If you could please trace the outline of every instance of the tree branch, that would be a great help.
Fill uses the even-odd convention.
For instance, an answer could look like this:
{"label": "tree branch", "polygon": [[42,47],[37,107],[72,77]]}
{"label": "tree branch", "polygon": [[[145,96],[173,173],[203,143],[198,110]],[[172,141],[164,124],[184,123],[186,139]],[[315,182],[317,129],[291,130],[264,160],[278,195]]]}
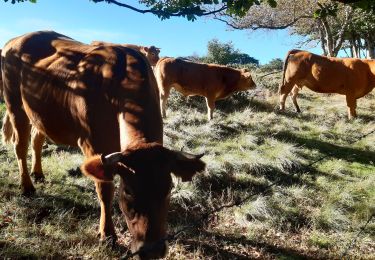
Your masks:
{"label": "tree branch", "polygon": [[234,23],[231,23],[226,20],[215,16],[214,19],[218,20],[225,23],[234,29],[242,30],[244,29],[257,30],[261,29],[280,30],[285,29],[289,27],[294,25],[297,22],[302,19],[310,19],[314,17],[306,15],[302,15],[300,16],[295,18],[291,21],[285,24],[281,25],[267,25],[261,24],[251,25],[248,27],[244,25],[243,26],[239,26]]}
{"label": "tree branch", "polygon": [[151,13],[156,15],[160,17],[164,17],[166,18],[172,16],[185,16],[189,15],[200,16],[205,16],[215,14],[219,12],[221,12],[227,9],[229,7],[226,5],[224,5],[217,9],[210,11],[203,11],[199,6],[187,7],[182,10],[175,12],[171,12],[163,10],[144,9],[140,9],[130,5],[120,2],[116,0],[92,0],[95,2],[105,2],[129,9],[143,14],[147,13]]}

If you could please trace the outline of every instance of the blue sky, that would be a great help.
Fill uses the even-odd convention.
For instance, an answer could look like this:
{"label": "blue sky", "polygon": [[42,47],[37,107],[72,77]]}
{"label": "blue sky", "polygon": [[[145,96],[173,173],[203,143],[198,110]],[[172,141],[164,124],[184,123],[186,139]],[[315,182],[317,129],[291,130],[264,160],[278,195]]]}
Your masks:
{"label": "blue sky", "polygon": [[[119,43],[130,43],[147,46],[154,45],[161,48],[161,56],[186,56],[194,54],[205,55],[208,41],[215,38],[222,42],[232,41],[235,48],[259,60],[262,65],[275,58],[283,58],[289,49],[294,48],[299,39],[294,36],[290,36],[287,31],[258,32],[238,31],[230,30],[224,23],[206,18],[198,18],[194,23],[182,18],[174,18],[162,21],[152,14],[142,14],[123,8],[105,3],[96,4],[87,0],[38,0],[38,4],[24,3],[13,5],[0,0],[0,46],[3,46],[6,41],[13,37],[29,32],[39,30],[53,30],[71,37],[82,42],[89,43],[93,40],[100,40]],[[130,4],[138,4],[137,0],[121,0]],[[320,49],[314,49],[314,53],[320,53]]]}

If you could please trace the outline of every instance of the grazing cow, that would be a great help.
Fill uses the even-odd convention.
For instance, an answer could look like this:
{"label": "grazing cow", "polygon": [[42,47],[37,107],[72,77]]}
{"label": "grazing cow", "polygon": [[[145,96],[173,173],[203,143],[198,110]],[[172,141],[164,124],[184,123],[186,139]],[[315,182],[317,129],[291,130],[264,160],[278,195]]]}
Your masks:
{"label": "grazing cow", "polygon": [[[141,52],[141,53],[145,55],[151,65],[151,66],[155,66],[159,59],[160,48],[153,46],[148,47],[130,44],[121,44],[122,46],[134,49]],[[111,43],[100,41],[94,41],[90,43],[92,44],[91,45],[97,46],[108,45],[113,45],[113,43]]]}
{"label": "grazing cow", "polygon": [[[133,238],[132,251],[141,250],[141,259],[163,257],[168,249],[163,242],[151,248],[151,244],[165,237],[166,233],[166,219],[172,182],[171,172],[185,181],[191,180],[195,173],[202,171],[205,165],[198,156],[163,148],[163,130],[155,77],[148,62],[138,51],[118,45],[104,46],[85,45],[60,34],[50,31],[41,31],[27,34],[10,40],[5,46],[2,53],[2,69],[6,110],[3,129],[3,139],[13,142],[20,171],[21,185],[24,194],[32,194],[35,190],[28,172],[26,160],[31,126],[33,127],[32,140],[32,171],[38,179],[43,178],[40,160],[43,141],[47,137],[56,143],[79,147],[87,159],[82,168],[84,174],[94,179],[101,208],[100,225],[101,239],[111,239],[116,242],[115,228],[112,221],[111,210],[114,193],[113,177],[117,173],[120,177],[119,203]],[[145,247],[151,250],[144,251]]]}
{"label": "grazing cow", "polygon": [[208,119],[211,120],[213,116],[213,111],[215,107],[215,101],[226,98],[237,91],[243,91],[257,87],[253,81],[249,71],[244,69],[240,70],[227,67],[221,65],[197,63],[181,59],[177,59],[168,57],[164,57],[159,60],[155,69],[155,74],[158,84],[161,108],[163,117],[166,117],[166,103],[172,87],[181,93],[186,96],[192,96],[194,95],[205,96],[208,110]]}
{"label": "grazing cow", "polygon": [[356,100],[372,91],[375,85],[375,60],[371,60],[351,58],[336,58],[317,55],[306,51],[296,50],[289,51],[285,60],[284,67],[283,81],[279,89],[280,99],[280,109],[285,110],[285,101],[288,95],[292,90],[292,99],[297,112],[301,112],[297,102],[297,96],[299,89],[305,86],[316,92],[323,93],[336,93],[345,95],[348,109],[348,115],[349,119],[356,116]]}

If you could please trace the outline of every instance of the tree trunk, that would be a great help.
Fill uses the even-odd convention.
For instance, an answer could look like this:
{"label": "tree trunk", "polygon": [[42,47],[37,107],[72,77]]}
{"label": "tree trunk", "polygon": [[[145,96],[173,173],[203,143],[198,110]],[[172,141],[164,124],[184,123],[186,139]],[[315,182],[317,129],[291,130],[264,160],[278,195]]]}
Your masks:
{"label": "tree trunk", "polygon": [[322,25],[324,29],[324,38],[327,54],[327,56],[332,57],[334,57],[334,48],[333,37],[331,29],[328,22],[325,17],[324,17],[320,19]]}
{"label": "tree trunk", "polygon": [[371,36],[369,35],[365,38],[366,50],[366,58],[370,59],[374,59],[375,57],[375,42],[373,41]]}

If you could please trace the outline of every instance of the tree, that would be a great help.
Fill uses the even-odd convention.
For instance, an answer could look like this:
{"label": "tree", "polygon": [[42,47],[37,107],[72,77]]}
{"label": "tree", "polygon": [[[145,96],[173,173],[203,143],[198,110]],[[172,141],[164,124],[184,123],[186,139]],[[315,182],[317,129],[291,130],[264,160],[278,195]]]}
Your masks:
{"label": "tree", "polygon": [[344,36],[353,12],[352,7],[326,0],[302,0],[298,1],[294,0],[279,0],[277,7],[273,8],[263,4],[252,7],[244,17],[230,17],[222,13],[217,19],[224,21],[230,26],[237,29],[255,30],[264,29],[269,30],[289,28],[293,33],[305,36],[305,42],[320,42],[325,55],[332,56],[336,56],[341,48],[344,40]]}
{"label": "tree", "polygon": [[361,58],[361,50],[366,50],[366,58],[375,58],[375,11],[364,11],[360,9],[356,9],[354,13],[345,36],[346,44],[345,42],[345,47],[349,48],[351,57]]}
{"label": "tree", "polygon": [[253,64],[258,65],[259,61],[245,53],[241,53],[240,51],[235,49],[232,42],[222,43],[217,39],[213,39],[208,42],[207,47],[207,56],[201,58],[201,61],[209,63],[213,63],[225,65],[232,64],[242,64],[240,65],[249,64]]}
{"label": "tree", "polygon": [[279,58],[274,58],[276,59],[273,59],[268,63],[262,66],[262,69],[265,70],[271,71],[276,70],[282,70],[283,68],[284,61],[283,60]]}

